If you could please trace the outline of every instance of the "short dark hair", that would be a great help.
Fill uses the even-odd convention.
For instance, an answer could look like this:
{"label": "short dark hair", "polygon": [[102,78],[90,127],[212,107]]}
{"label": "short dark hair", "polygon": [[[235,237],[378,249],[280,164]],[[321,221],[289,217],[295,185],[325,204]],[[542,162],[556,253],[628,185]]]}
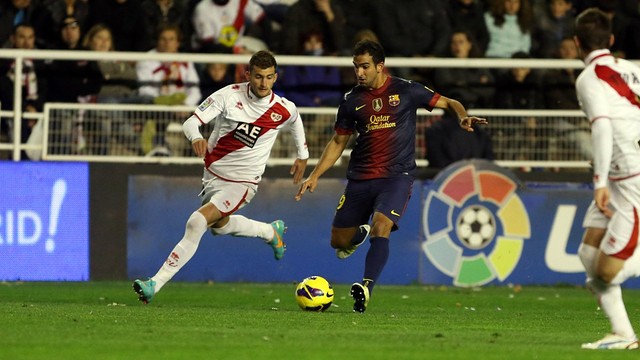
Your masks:
{"label": "short dark hair", "polygon": [[158,27],[157,35],[157,39],[159,39],[161,34],[167,31],[173,31],[176,35],[177,38],[181,43],[182,39],[182,32],[179,26],[178,26],[174,24],[166,24]]}
{"label": "short dark hair", "polygon": [[581,49],[587,52],[599,49],[605,49],[609,48],[611,35],[612,35],[612,24],[605,12],[596,8],[588,8],[576,17],[576,24],[575,33],[580,43]]}
{"label": "short dark hair", "polygon": [[273,66],[277,71],[277,63],[275,58],[273,54],[266,50],[261,50],[253,54],[249,62],[249,68],[250,72],[254,67],[261,69],[267,69]]}
{"label": "short dark hair", "polygon": [[31,28],[34,32],[35,33],[35,28],[31,23],[27,22],[21,22],[15,25],[14,25],[12,33],[14,35],[16,35],[18,29],[23,27],[26,28]]}
{"label": "short dark hair", "polygon": [[362,40],[357,43],[354,47],[353,56],[357,56],[367,54],[367,53],[372,57],[374,64],[385,63],[385,53],[382,45],[375,41],[369,40]]}

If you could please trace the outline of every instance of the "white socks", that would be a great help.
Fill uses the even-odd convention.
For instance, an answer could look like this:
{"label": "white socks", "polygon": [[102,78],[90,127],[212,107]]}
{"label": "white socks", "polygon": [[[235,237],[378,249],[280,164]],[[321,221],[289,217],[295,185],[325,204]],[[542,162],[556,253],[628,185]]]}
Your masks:
{"label": "white socks", "polygon": [[274,236],[274,229],[270,224],[249,219],[241,215],[231,215],[229,218],[229,222],[224,226],[220,228],[212,228],[212,231],[217,235],[229,235],[243,237],[258,237],[263,239],[268,242],[272,240]]}
{"label": "white socks", "polygon": [[183,237],[175,247],[156,275],[152,276],[152,280],[156,281],[155,292],[156,293],[188,262],[195,253],[202,237],[208,228],[206,219],[200,212],[196,211],[191,214],[186,224],[185,232]]}
{"label": "white socks", "polygon": [[[206,219],[200,212],[196,211],[191,214],[186,224],[185,232],[183,237],[174,248],[165,262],[156,274],[151,279],[156,282],[155,289],[155,293],[159,292],[162,287],[190,260],[195,253],[202,237],[208,228]],[[258,237],[270,242],[274,235],[274,230],[271,224],[256,221],[247,218],[241,215],[231,215],[227,224],[221,228],[211,228],[216,235],[223,235],[228,234],[233,236],[252,237]]]}
{"label": "white socks", "polygon": [[628,338],[635,337],[635,333],[631,324],[623,301],[621,288],[619,284],[627,278],[621,280],[624,268],[619,273],[612,284],[606,284],[596,278],[596,262],[599,251],[599,249],[589,245],[581,244],[578,253],[581,260],[585,268],[587,276],[587,283],[599,302],[601,308],[608,318],[611,324],[612,333]]}
{"label": "white socks", "polygon": [[632,338],[635,337],[635,333],[631,324],[623,301],[621,287],[618,285],[609,285],[602,292],[598,292],[600,305],[610,321],[612,329],[612,333],[628,338]]}

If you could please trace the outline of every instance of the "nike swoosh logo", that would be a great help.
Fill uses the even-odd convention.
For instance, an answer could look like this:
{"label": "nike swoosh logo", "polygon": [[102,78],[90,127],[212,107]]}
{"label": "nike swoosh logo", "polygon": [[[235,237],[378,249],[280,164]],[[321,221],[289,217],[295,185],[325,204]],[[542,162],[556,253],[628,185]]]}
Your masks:
{"label": "nike swoosh logo", "polygon": [[356,106],[355,110],[357,111],[366,106],[366,104],[360,106]]}
{"label": "nike swoosh logo", "polygon": [[391,214],[396,216],[400,216],[400,214],[398,214],[395,210],[391,210]]}

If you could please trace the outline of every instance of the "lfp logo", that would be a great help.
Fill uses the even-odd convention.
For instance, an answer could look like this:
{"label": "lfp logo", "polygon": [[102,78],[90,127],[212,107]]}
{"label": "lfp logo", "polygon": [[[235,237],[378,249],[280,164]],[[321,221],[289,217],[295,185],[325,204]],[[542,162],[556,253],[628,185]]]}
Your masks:
{"label": "lfp logo", "polygon": [[512,174],[488,161],[482,160],[471,160],[457,163],[445,169],[435,178],[430,190],[426,196],[423,212],[423,229],[426,240],[422,243],[422,248],[431,263],[441,272],[453,278],[453,285],[466,287],[483,285],[495,279],[503,281],[512,273],[519,261],[523,251],[525,241],[531,237],[531,228],[528,214],[524,205],[517,193],[519,182]]}

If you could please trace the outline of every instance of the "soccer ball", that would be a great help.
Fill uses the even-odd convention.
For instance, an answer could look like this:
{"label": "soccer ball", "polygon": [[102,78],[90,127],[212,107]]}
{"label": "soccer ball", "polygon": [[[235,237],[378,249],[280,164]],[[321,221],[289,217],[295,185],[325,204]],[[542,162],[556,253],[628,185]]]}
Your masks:
{"label": "soccer ball", "polygon": [[295,294],[296,302],[302,310],[311,311],[324,311],[330,307],[332,303],[334,295],[334,290],[327,280],[320,276],[310,276],[301,281],[296,288]]}
{"label": "soccer ball", "polygon": [[475,249],[481,249],[491,242],[495,235],[496,223],[492,213],[483,206],[473,205],[463,210],[460,215],[457,224],[457,233],[458,237],[468,248]]}

